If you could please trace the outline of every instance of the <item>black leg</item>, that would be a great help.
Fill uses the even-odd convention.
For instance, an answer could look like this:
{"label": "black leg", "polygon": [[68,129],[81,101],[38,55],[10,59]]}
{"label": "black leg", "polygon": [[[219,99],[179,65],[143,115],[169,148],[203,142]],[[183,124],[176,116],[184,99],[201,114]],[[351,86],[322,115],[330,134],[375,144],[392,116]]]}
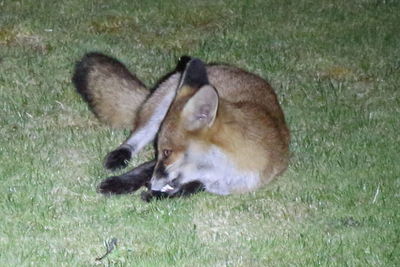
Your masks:
{"label": "black leg", "polygon": [[142,164],[130,171],[126,173],[119,176],[108,177],[101,182],[98,187],[98,192],[105,194],[124,194],[131,193],[137,190],[141,187],[146,185],[151,179],[156,162],[156,160],[152,160]]}
{"label": "black leg", "polygon": [[204,186],[201,182],[197,181],[192,181],[194,182],[187,183],[182,185],[180,189],[176,192],[172,194],[169,194],[165,192],[155,191],[148,190],[148,191],[142,193],[141,197],[143,201],[150,202],[153,198],[158,199],[172,198],[179,197],[187,197],[199,192],[206,190]]}

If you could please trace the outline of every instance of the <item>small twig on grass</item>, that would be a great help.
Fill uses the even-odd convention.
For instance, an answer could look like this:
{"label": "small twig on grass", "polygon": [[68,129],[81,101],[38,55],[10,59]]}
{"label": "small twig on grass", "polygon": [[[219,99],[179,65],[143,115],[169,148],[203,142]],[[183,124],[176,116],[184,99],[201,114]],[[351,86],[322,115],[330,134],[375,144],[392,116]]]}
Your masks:
{"label": "small twig on grass", "polygon": [[63,104],[64,103],[60,103],[62,102],[56,100],[55,102],[60,105],[61,109],[64,110],[65,108]]}
{"label": "small twig on grass", "polygon": [[107,255],[111,253],[113,249],[117,246],[117,239],[115,238],[110,239],[112,240],[106,241],[105,240],[106,252],[103,256],[99,257],[98,257],[94,260],[99,261],[100,261],[106,257]]}
{"label": "small twig on grass", "polygon": [[376,202],[378,194],[379,194],[380,190],[380,185],[379,183],[375,193],[372,203],[373,204]]}

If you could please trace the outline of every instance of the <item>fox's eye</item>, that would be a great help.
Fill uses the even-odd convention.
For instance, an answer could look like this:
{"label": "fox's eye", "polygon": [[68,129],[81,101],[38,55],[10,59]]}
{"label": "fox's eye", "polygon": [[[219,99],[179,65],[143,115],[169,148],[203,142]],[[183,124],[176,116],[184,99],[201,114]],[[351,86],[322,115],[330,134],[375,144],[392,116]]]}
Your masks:
{"label": "fox's eye", "polygon": [[168,158],[172,152],[172,150],[168,149],[164,149],[162,152],[164,158]]}

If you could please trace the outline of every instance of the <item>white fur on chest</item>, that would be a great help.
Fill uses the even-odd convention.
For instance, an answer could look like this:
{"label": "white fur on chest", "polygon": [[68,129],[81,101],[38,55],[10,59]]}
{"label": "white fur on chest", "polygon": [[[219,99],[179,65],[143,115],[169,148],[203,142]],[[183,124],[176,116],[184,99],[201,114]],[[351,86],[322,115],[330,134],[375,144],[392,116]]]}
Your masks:
{"label": "white fur on chest", "polygon": [[255,172],[238,170],[238,169],[234,164],[222,150],[216,147],[213,147],[201,153],[192,154],[188,156],[187,160],[192,163],[189,168],[185,170],[183,177],[184,177],[184,182],[188,182],[196,180],[201,182],[205,185],[206,191],[217,194],[224,195],[232,193],[239,193],[251,191],[258,187],[260,180],[259,174]]}

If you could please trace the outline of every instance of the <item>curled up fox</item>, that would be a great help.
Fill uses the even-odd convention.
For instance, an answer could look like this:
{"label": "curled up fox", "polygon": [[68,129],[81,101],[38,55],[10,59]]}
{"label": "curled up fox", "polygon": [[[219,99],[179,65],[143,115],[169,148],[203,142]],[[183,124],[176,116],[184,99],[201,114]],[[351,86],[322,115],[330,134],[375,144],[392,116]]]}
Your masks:
{"label": "curled up fox", "polygon": [[216,194],[223,195],[253,191],[265,185],[285,170],[288,164],[290,135],[283,113],[275,93],[267,81],[254,74],[230,65],[218,64],[205,64],[201,60],[185,56],[181,57],[175,69],[163,77],[152,90],[147,89],[137,76],[129,72],[125,66],[114,58],[98,53],[88,53],[76,65],[72,80],[78,92],[88,104],[95,115],[103,122],[113,127],[132,128],[132,135],[117,148],[106,156],[105,167],[112,170],[125,167],[130,159],[148,144],[154,141],[155,151],[155,158],[122,175],[107,178],[98,185],[99,192],[106,194],[132,193],[145,185],[149,190],[141,195],[147,201],[154,197],[160,198],[189,195],[202,190]]}

